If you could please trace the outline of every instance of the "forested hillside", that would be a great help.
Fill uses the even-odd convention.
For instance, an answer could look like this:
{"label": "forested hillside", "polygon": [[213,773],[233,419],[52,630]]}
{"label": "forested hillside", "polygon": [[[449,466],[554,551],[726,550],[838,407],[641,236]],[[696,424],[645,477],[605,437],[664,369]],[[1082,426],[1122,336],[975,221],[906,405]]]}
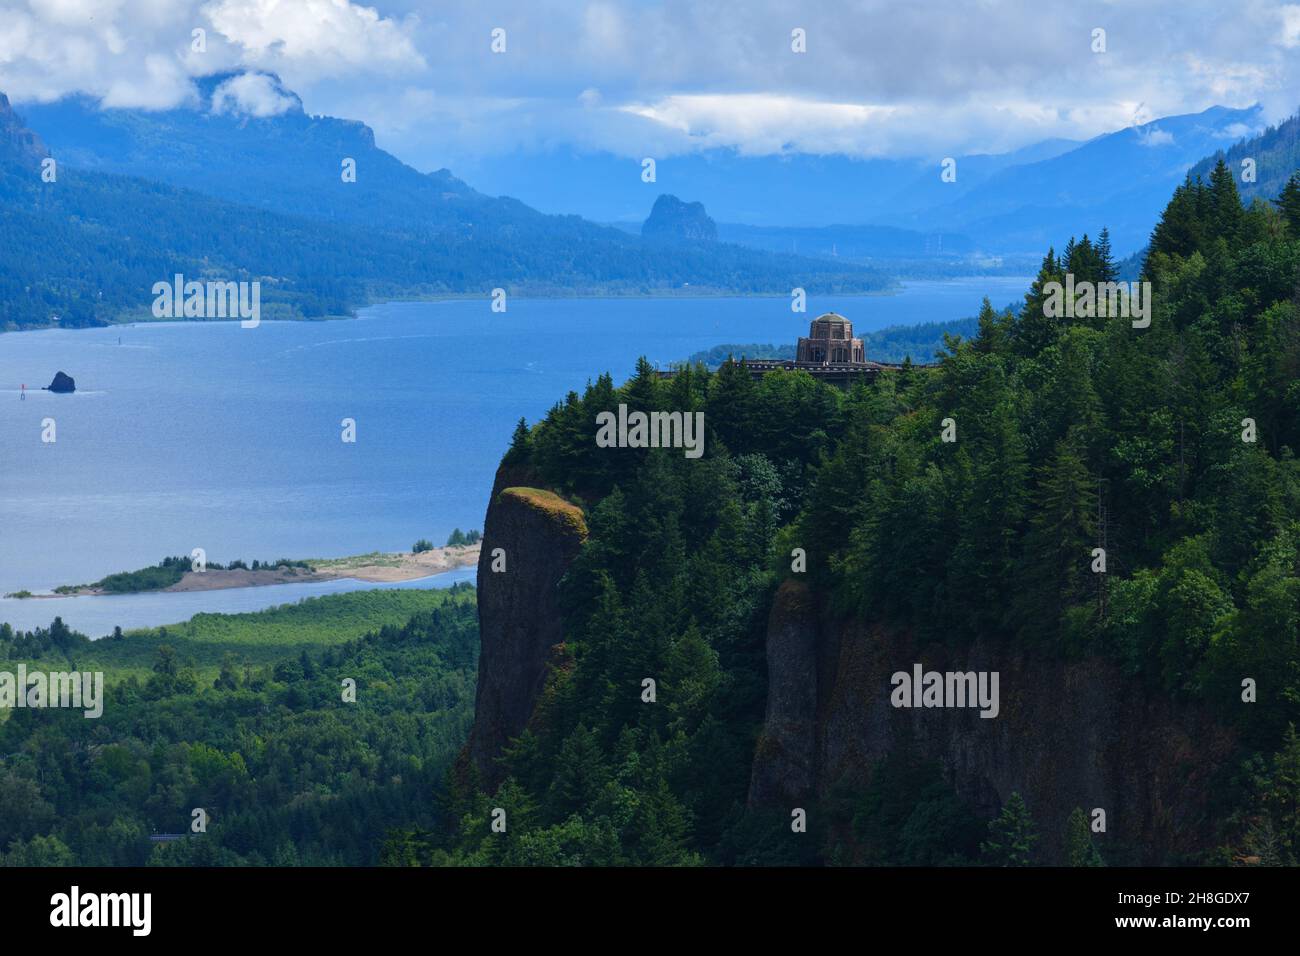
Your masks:
{"label": "forested hillside", "polygon": [[[1300,470],[1293,451],[1300,443],[1300,217],[1262,202],[1243,209],[1230,172],[1219,164],[1208,181],[1181,186],[1153,235],[1145,270],[1155,301],[1149,328],[1135,328],[1129,318],[1050,318],[1044,306],[1048,281],[1107,281],[1115,264],[1087,238],[1049,252],[1020,310],[983,310],[973,338],[952,341],[937,368],[888,374],[845,395],[800,373],[767,375],[759,383],[730,362],[712,375],[697,365],[662,381],[646,363],[619,389],[605,376],[559,403],[533,428],[520,427],[503,466],[582,505],[591,535],[561,584],[566,644],[528,729],[502,759],[507,780],[491,797],[464,774],[454,796],[455,831],[408,841],[406,856],[434,863],[752,863],[756,862],[1019,863],[1036,861],[1025,804],[1013,793],[997,820],[980,819],[934,766],[887,759],[864,792],[834,792],[809,809],[810,838],[791,833],[789,813],[745,809],[765,697],[764,625],[774,590],[783,579],[801,576],[835,612],[959,648],[981,638],[1003,655],[1050,661],[1102,658],[1132,677],[1140,694],[1209,716],[1235,743],[1233,757],[1216,769],[1214,820],[1199,862],[1300,863],[1300,737]],[[595,415],[621,403],[638,410],[703,411],[708,433],[703,459],[690,460],[674,449],[601,449],[591,440]],[[1069,863],[1099,862],[1081,812],[1050,823],[1065,829]],[[505,808],[512,823],[504,836],[488,828],[492,807]],[[657,678],[657,702],[641,699],[644,677]],[[1123,862],[1134,848],[1108,844],[1111,862]],[[807,572],[791,571],[794,549],[806,551]],[[1094,571],[1095,548],[1105,548],[1106,573]],[[947,418],[955,424],[955,442],[941,440]]]}
{"label": "forested hillside", "polygon": [[[1257,136],[1244,139],[1194,165],[1190,172],[1191,177],[1207,180],[1217,162],[1223,160],[1235,177],[1244,200],[1248,203],[1257,197],[1268,199],[1275,198],[1300,165],[1300,115],[1296,115],[1268,128]],[[1248,170],[1242,163],[1248,159],[1252,161],[1251,178],[1243,178]]]}
{"label": "forested hillside", "polygon": [[[361,124],[305,115],[300,108],[268,119],[184,109],[163,112],[103,111],[79,100],[38,110],[55,129],[54,179],[46,182],[41,165],[47,148],[0,97],[0,329],[100,325],[121,317],[148,319],[153,284],[183,273],[188,280],[260,281],[264,319],[339,316],[376,299],[461,294],[487,295],[496,287],[513,294],[781,293],[800,286],[814,293],[886,289],[893,281],[878,269],[718,244],[666,247],[571,216],[546,216],[512,199],[480,195],[445,171],[424,176],[374,146],[371,132]],[[341,179],[341,157],[360,163],[354,183]]]}
{"label": "forested hillside", "polygon": [[[187,624],[90,641],[61,625],[21,634],[0,623],[0,669],[104,671],[107,691],[101,718],[87,719],[78,710],[4,710],[0,729],[0,865],[374,865],[384,858],[389,834],[433,826],[434,799],[471,720],[478,648],[472,587],[457,586],[445,591],[374,591],[332,596],[253,614],[199,616]],[[207,832],[191,833],[195,807],[208,813]],[[355,703],[343,701],[343,679],[356,681]],[[157,834],[181,835],[169,842],[150,841]]]}

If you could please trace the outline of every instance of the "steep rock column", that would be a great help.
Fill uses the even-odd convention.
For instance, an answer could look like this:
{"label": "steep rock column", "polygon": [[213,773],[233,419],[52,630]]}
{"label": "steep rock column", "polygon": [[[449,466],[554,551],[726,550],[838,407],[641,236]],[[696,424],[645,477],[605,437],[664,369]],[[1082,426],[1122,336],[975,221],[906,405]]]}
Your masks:
{"label": "steep rock column", "polygon": [[544,684],[553,647],[563,642],[562,626],[556,587],[588,536],[582,510],[549,491],[508,483],[523,477],[499,470],[487,513],[478,568],[478,605],[481,643],[474,723],[469,741],[469,755],[483,782],[491,789],[502,781],[495,759],[510,739],[518,736],[527,725]]}
{"label": "steep rock column", "polygon": [[806,584],[787,579],[779,588],[769,615],[766,649],[769,683],[764,726],[759,739],[752,768],[749,801],[752,806],[793,805],[814,793],[817,780],[816,762],[818,683],[818,617],[815,599]]}

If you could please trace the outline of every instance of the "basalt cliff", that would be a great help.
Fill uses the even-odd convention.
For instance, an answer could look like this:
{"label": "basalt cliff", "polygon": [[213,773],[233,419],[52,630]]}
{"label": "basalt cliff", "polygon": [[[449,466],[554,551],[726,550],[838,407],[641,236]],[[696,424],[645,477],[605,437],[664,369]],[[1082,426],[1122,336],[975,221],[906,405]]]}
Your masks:
{"label": "basalt cliff", "polygon": [[587,529],[582,510],[551,492],[528,486],[529,477],[503,464],[496,477],[486,516],[478,569],[478,603],[481,643],[474,721],[468,748],[469,756],[483,783],[493,788],[501,781],[495,759],[507,743],[525,729],[544,684],[554,649],[564,641],[556,592],[559,581],[586,539]]}
{"label": "basalt cliff", "polygon": [[[755,750],[748,800],[753,808],[814,807],[832,793],[865,789],[883,757],[902,752],[937,764],[956,793],[981,814],[992,818],[1013,791],[1023,796],[1040,834],[1039,856],[1043,863],[1064,863],[1063,825],[1074,808],[1105,810],[1106,831],[1097,838],[1110,863],[1136,865],[1192,859],[1214,845],[1213,781],[1231,760],[1234,741],[1206,712],[1179,704],[1123,675],[1111,660],[1034,654],[985,639],[959,651],[942,644],[921,645],[909,635],[868,621],[837,618],[809,586],[789,580],[777,590],[769,612],[766,651],[768,678],[766,718]],[[527,726],[563,637],[556,587],[587,538],[582,511],[553,494],[518,483],[528,479],[503,467],[497,477],[485,524],[478,597],[482,644],[475,720],[468,753],[483,782],[494,788],[501,780],[494,758]],[[977,707],[893,707],[891,676],[919,664],[929,671],[999,672],[998,716],[983,719]],[[505,554],[505,572],[491,570],[497,548]]]}
{"label": "basalt cliff", "polygon": [[[754,759],[749,800],[755,806],[806,806],[839,787],[862,788],[881,759],[898,749],[938,763],[958,794],[991,818],[1013,791],[1021,794],[1036,822],[1043,862],[1063,863],[1062,826],[1074,808],[1105,810],[1106,832],[1097,836],[1111,863],[1151,864],[1188,858],[1211,847],[1216,830],[1209,801],[1211,780],[1231,756],[1232,737],[1202,711],[1178,706],[1120,673],[1113,661],[1028,654],[984,639],[959,652],[942,644],[920,645],[907,634],[861,621],[835,618],[807,586],[789,580],[778,590],[770,612],[767,640],[769,686],[766,718]],[[999,673],[999,712],[995,718],[981,718],[978,707],[896,707],[891,703],[892,675],[920,663],[926,670]]]}

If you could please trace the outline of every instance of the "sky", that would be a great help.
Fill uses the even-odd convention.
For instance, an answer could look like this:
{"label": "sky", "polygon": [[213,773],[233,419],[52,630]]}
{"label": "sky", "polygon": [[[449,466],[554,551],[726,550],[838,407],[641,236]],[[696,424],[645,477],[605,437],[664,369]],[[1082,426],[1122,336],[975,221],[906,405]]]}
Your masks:
{"label": "sky", "polygon": [[[420,170],[462,165],[464,160],[559,148],[641,158],[723,147],[754,155],[794,152],[859,156],[940,156],[1006,151],[1050,137],[1082,139],[1168,115],[1259,103],[1272,122],[1296,112],[1300,96],[1300,5],[1258,0],[1079,2],[1036,0],[933,2],[722,0],[458,0],[364,4],[339,0],[0,0],[0,89],[18,104],[86,92],[107,106],[163,109],[195,102],[192,78],[225,70],[274,71],[310,112],[361,120],[375,129],[378,143]],[[269,116],[289,105],[269,83],[252,76],[226,88],[220,108]],[[795,30],[803,31],[805,52],[795,52]]]}

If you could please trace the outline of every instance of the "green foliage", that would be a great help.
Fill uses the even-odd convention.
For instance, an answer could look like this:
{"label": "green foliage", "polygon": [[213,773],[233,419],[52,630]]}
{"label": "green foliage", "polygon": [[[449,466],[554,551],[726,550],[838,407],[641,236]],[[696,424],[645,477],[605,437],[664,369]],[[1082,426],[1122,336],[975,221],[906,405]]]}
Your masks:
{"label": "green foliage", "polygon": [[875,767],[870,786],[852,804],[851,828],[856,845],[853,851],[853,862],[871,865],[940,866],[971,865],[978,859],[982,823],[971,809],[944,782],[937,765],[900,754],[893,754]]}
{"label": "green foliage", "polygon": [[1032,865],[1034,849],[1038,837],[1024,800],[1017,792],[1012,792],[998,816],[989,823],[987,838],[980,848],[984,863],[989,865],[1006,867],[1013,866],[1022,867]]}
{"label": "green foliage", "polygon": [[366,632],[402,623],[419,613],[438,607],[443,599],[441,591],[416,589],[377,589],[312,598],[262,611],[240,614],[200,614],[181,624],[129,631],[124,636],[118,628],[114,637],[93,641],[68,629],[58,617],[50,627],[16,633],[8,624],[0,624],[0,659],[65,666],[72,661],[87,669],[103,670],[109,683],[131,676],[145,682],[154,672],[161,645],[170,645],[201,682],[213,681],[231,657],[252,668],[358,638]]}
{"label": "green foliage", "polygon": [[1065,852],[1067,865],[1074,867],[1099,867],[1105,865],[1092,839],[1092,835],[1087,816],[1082,809],[1076,807],[1068,818],[1065,831]]}
{"label": "green foliage", "polygon": [[[165,557],[159,564],[134,571],[114,573],[90,585],[70,586],[61,586],[54,589],[56,593],[68,594],[87,589],[95,589],[114,594],[135,593],[164,590],[180,582],[186,573],[192,570],[192,559],[180,556]],[[207,571],[233,570],[308,570],[311,566],[305,561],[282,558],[275,561],[253,560],[250,565],[241,560],[235,560],[226,565],[209,561],[206,565]]]}
{"label": "green foliage", "polygon": [[[168,644],[156,644],[150,676],[113,679],[131,667],[139,634],[72,648],[80,667],[109,671],[103,716],[93,721],[66,711],[13,710],[0,726],[0,806],[0,862],[6,865],[373,865],[393,853],[401,834],[435,824],[431,801],[468,732],[472,716],[478,648],[474,589],[461,585],[443,592],[359,592],[252,615],[239,615],[229,626],[242,637],[241,655],[226,653],[215,682],[196,680],[196,662],[205,658],[204,641],[186,639],[184,626],[171,631]],[[373,615],[373,594],[421,594],[424,609],[373,630],[350,633],[337,623]],[[208,833],[189,835],[192,807],[210,809]],[[344,677],[357,681],[356,703],[342,702],[340,688]],[[151,833],[187,834],[174,842],[151,844]],[[208,633],[226,630],[209,614]],[[316,628],[331,619],[324,637]],[[26,646],[11,639],[8,650]]]}
{"label": "green foliage", "polygon": [[[120,572],[106,577],[88,587],[99,589],[109,593],[136,593],[146,591],[162,590],[179,582],[183,576],[191,567],[190,559],[182,557],[167,557],[158,564],[131,572]],[[62,587],[55,590],[61,593],[78,589],[74,587]]]}
{"label": "green foliage", "polygon": [[467,532],[462,532],[460,528],[455,528],[449,537],[447,543],[447,547],[463,547],[475,544],[480,541],[482,536],[480,531],[476,530],[471,530]]}
{"label": "green foliage", "polygon": [[[433,544],[427,539],[421,538],[414,543],[412,547],[412,552],[417,554],[433,550]],[[460,531],[457,528],[457,533]]]}
{"label": "green foliage", "polygon": [[[677,861],[790,862],[823,861],[942,862],[969,820],[947,794],[897,768],[878,776],[874,792],[814,809],[815,839],[790,845],[787,819],[740,809],[763,696],[763,614],[796,546],[808,550],[808,579],[834,610],[959,646],[980,637],[1040,655],[1109,655],[1151,692],[1193,702],[1232,724],[1250,765],[1263,811],[1239,803],[1221,819],[1234,853],[1251,840],[1286,858],[1295,821],[1282,812],[1291,782],[1288,726],[1300,720],[1300,414],[1300,316],[1292,297],[1300,274],[1300,244],[1286,218],[1297,189],[1281,198],[1282,213],[1260,202],[1243,209],[1232,177],[1223,166],[1178,188],[1153,235],[1142,273],[1151,284],[1151,324],[1137,329],[1126,316],[1050,317],[1044,308],[1050,282],[1108,282],[1118,276],[1106,231],[1049,251],[1021,307],[998,312],[985,302],[968,338],[949,337],[934,369],[904,368],[840,393],[796,372],[754,377],[730,359],[713,371],[693,363],[662,379],[644,362],[621,388],[604,375],[514,436],[509,463],[584,505],[592,536],[564,581],[567,660],[553,677],[535,726],[505,760],[540,832],[589,840],[573,859],[639,862],[650,858],[627,828],[627,808],[666,788],[687,822]],[[622,402],[641,410],[704,411],[707,436],[704,458],[688,462],[675,450],[597,450],[591,437],[595,415]],[[1035,836],[1022,799],[1013,795],[984,842],[991,861],[1018,865],[1032,859]],[[650,706],[636,696],[642,676],[693,675]],[[446,851],[459,860],[478,847],[465,829]],[[1241,706],[1243,677],[1261,685],[1256,703]],[[1075,857],[1092,859],[1070,822]],[[1258,440],[1242,441],[1250,417]],[[958,440],[941,440],[948,419]]]}

